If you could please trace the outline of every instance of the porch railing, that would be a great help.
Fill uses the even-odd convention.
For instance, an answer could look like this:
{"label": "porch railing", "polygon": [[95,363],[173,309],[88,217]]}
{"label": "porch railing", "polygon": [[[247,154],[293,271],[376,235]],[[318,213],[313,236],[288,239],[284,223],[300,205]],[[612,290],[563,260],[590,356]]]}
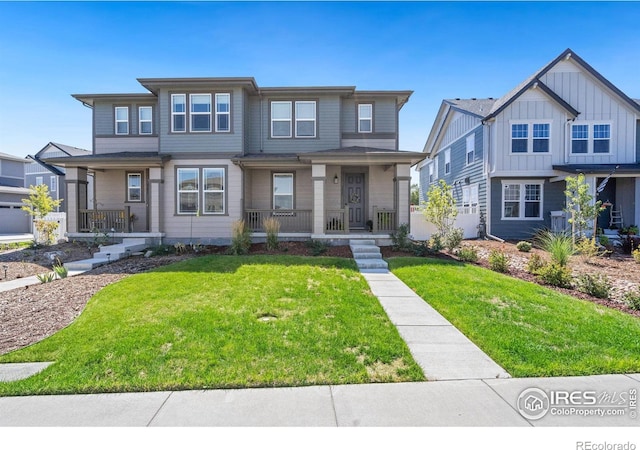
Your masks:
{"label": "porch railing", "polygon": [[92,231],[107,232],[113,230],[117,232],[130,232],[130,207],[126,206],[123,210],[79,210],[79,224],[78,228],[80,232],[94,232]]}
{"label": "porch railing", "polygon": [[380,209],[374,207],[373,210],[374,219],[373,222],[373,232],[391,232],[396,230],[397,214],[396,210]]}
{"label": "porch railing", "polygon": [[285,210],[279,209],[275,210],[271,209],[249,209],[244,211],[244,218],[246,226],[253,232],[264,232],[263,224],[263,220],[267,218],[276,218],[280,223],[280,232],[312,232],[312,210]]}
{"label": "porch railing", "polygon": [[349,233],[349,222],[348,209],[344,209],[330,210],[326,210],[325,231],[327,233]]}

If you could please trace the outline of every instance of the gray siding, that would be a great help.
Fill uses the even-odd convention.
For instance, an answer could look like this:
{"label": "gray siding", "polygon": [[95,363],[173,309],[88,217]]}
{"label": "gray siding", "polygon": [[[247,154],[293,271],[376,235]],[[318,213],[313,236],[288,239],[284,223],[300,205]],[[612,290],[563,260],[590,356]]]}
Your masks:
{"label": "gray siding", "polygon": [[[491,234],[504,239],[531,239],[534,233],[538,230],[551,227],[550,212],[561,210],[565,207],[565,198],[564,194],[565,186],[565,182],[556,182],[552,183],[548,180],[545,180],[543,188],[543,220],[501,220],[502,196],[502,180],[509,180],[505,178],[495,178],[491,180]],[[523,178],[518,178],[518,180],[523,180]]]}
{"label": "gray siding", "polygon": [[[24,187],[28,188],[36,185],[36,177],[42,177],[43,184],[46,184],[49,190],[49,193],[54,200],[63,199],[62,205],[55,211],[60,212],[66,212],[65,206],[66,190],[65,177],[56,175],[48,171],[44,171],[46,172],[29,174],[25,175]],[[51,178],[52,176],[57,178],[57,187],[56,191],[52,191],[52,185]],[[43,168],[42,170],[47,170]]]}
{"label": "gray siding", "polygon": [[397,107],[395,99],[389,98],[373,99],[375,98],[367,99],[362,98],[354,99],[351,98],[342,100],[342,111],[341,128],[343,133],[357,133],[357,105],[361,103],[370,103],[374,105],[373,110],[373,133],[396,133],[397,129],[397,115],[396,113]]}
{"label": "gray siding", "polygon": [[152,125],[154,134],[158,134],[158,119],[159,117],[157,104],[146,102],[135,103],[109,102],[96,102],[93,107],[94,121],[95,128],[94,132],[96,136],[115,136],[115,120],[114,115],[116,106],[124,106],[129,107],[129,136],[138,136],[138,107],[143,106],[153,106],[153,121]]}
{"label": "gray siding", "polygon": [[640,163],[640,120],[638,120],[636,124],[636,162]]}

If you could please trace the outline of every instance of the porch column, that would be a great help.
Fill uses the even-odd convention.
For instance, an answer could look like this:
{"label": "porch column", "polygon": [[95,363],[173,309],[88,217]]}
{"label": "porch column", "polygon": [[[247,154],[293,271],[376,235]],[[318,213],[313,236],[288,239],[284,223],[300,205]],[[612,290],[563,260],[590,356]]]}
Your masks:
{"label": "porch column", "polygon": [[313,164],[312,167],[313,193],[313,226],[312,230],[314,235],[320,235],[325,233],[324,227],[325,221],[325,192],[326,170],[326,165],[322,164]]}
{"label": "porch column", "polygon": [[148,210],[149,218],[149,231],[153,233],[161,233],[161,210],[162,206],[161,189],[161,185],[163,182],[163,177],[162,168],[158,167],[149,169],[149,189],[148,198],[149,206]]}
{"label": "porch column", "polygon": [[66,169],[65,183],[66,187],[66,199],[63,200],[66,202],[67,220],[67,232],[72,233],[78,232],[79,224],[79,209],[87,209],[87,169],[79,167],[70,167]]}
{"label": "porch column", "polygon": [[411,183],[410,164],[396,164],[395,172],[396,190],[396,200],[397,220],[396,227],[402,224],[410,225],[410,185]]}

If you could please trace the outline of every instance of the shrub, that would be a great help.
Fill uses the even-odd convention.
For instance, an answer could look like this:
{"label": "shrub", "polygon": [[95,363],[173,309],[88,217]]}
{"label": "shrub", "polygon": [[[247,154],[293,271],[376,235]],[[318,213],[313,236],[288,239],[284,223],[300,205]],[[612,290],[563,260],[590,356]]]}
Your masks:
{"label": "shrub", "polygon": [[249,228],[245,224],[244,220],[235,220],[232,225],[232,240],[228,252],[234,255],[242,255],[248,253],[251,245],[251,232]]}
{"label": "shrub", "polygon": [[636,262],[640,264],[640,249],[636,249],[632,252],[632,256],[635,261]]}
{"label": "shrub", "polygon": [[609,298],[612,288],[611,284],[606,276],[599,274],[594,275],[588,274],[581,274],[576,279],[576,288],[580,291],[598,298]]}
{"label": "shrub", "polygon": [[507,273],[509,270],[509,257],[505,253],[495,250],[491,250],[488,259],[490,269],[497,272],[503,273]]}
{"label": "shrub", "polygon": [[437,253],[443,250],[444,246],[443,241],[441,235],[437,234],[433,234],[430,238],[428,242],[428,246],[431,250],[433,253]]}
{"label": "shrub", "polygon": [[516,244],[516,248],[521,252],[530,252],[532,248],[532,244],[528,242],[524,241],[521,241]]}
{"label": "shrub", "polygon": [[412,247],[412,250],[415,256],[419,257],[423,257],[426,256],[432,252],[432,251],[429,247],[429,243],[426,241],[419,241],[421,242],[414,243]]}
{"label": "shrub", "polygon": [[267,235],[266,240],[266,249],[270,251],[276,250],[279,247],[278,236],[280,229],[280,222],[275,218],[272,217],[263,219],[263,227]]}
{"label": "shrub", "polygon": [[408,237],[409,235],[409,228],[408,224],[404,223],[399,226],[397,231],[391,233],[390,235],[392,242],[392,246],[394,250],[398,250],[403,251],[411,249],[411,243]]}
{"label": "shrub", "polygon": [[474,263],[478,261],[478,252],[476,246],[465,246],[460,248],[457,252],[457,256],[461,261],[468,262],[472,262]]}
{"label": "shrub", "polygon": [[50,272],[48,273],[40,274],[36,275],[37,279],[43,284],[48,283],[54,281],[56,276],[55,272]]}
{"label": "shrub", "polygon": [[640,248],[640,238],[636,238],[629,234],[619,234],[621,243],[621,249],[624,254],[632,254],[634,250]]}
{"label": "shrub", "polygon": [[598,239],[600,244],[603,246],[608,247],[606,246],[610,245],[610,239],[605,235],[600,235]]}
{"label": "shrub", "polygon": [[57,278],[62,279],[67,277],[68,275],[68,269],[61,263],[59,259],[58,259],[56,265],[55,263],[52,267],[54,272]]}
{"label": "shrub", "polygon": [[526,271],[532,274],[537,274],[538,270],[545,266],[545,262],[541,256],[535,253],[530,256],[528,261],[526,265]]}
{"label": "shrub", "polygon": [[572,279],[570,270],[568,267],[561,265],[556,262],[551,262],[538,269],[536,273],[540,281],[548,285],[566,288],[571,288],[571,283]]}
{"label": "shrub", "polygon": [[575,250],[582,258],[586,262],[590,262],[591,259],[595,257],[602,256],[607,252],[600,249],[596,242],[595,237],[590,238],[583,238],[577,241],[575,245]]}
{"label": "shrub", "polygon": [[567,266],[569,259],[575,252],[572,235],[565,233],[556,233],[546,230],[545,230],[538,233],[535,238],[539,246],[544,250],[550,253],[553,261],[561,266]]}
{"label": "shrub", "polygon": [[624,301],[630,309],[636,310],[640,310],[640,289],[639,289],[634,292],[632,291],[626,292],[623,298]]}
{"label": "shrub", "polygon": [[453,228],[448,231],[444,237],[444,242],[443,242],[445,246],[449,252],[453,252],[456,248],[460,246],[464,238],[464,233],[463,229],[459,228]]}
{"label": "shrub", "polygon": [[326,252],[327,251],[329,246],[327,242],[319,240],[310,240],[305,243],[305,244],[310,250],[313,256],[318,256]]}

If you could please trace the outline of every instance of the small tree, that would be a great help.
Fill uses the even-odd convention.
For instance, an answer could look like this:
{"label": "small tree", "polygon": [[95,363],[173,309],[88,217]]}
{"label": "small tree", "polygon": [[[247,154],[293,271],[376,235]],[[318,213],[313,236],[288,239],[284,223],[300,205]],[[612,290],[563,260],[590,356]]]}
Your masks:
{"label": "small tree", "polygon": [[438,235],[444,238],[452,228],[458,213],[455,200],[452,189],[444,180],[439,180],[438,184],[431,186],[427,194],[427,199],[426,206],[423,213],[427,221],[431,223],[436,227]]}
{"label": "small tree", "polygon": [[415,183],[411,185],[410,192],[410,204],[413,205],[418,205],[420,204],[419,193],[419,185]]}
{"label": "small tree", "polygon": [[584,231],[589,228],[591,222],[593,222],[594,232],[597,226],[597,220],[599,213],[603,210],[601,201],[592,202],[594,198],[589,192],[589,185],[586,183],[584,174],[580,173],[577,177],[567,177],[565,195],[567,199],[567,207],[563,210],[571,215],[568,221],[572,226],[572,234],[574,242],[576,235],[580,238],[584,237]]}
{"label": "small tree", "polygon": [[55,200],[50,196],[47,184],[42,184],[37,186],[30,186],[30,191],[29,198],[21,200],[24,205],[21,209],[25,211],[33,217],[35,227],[38,232],[38,241],[42,239],[47,244],[53,243],[53,239],[54,233],[58,226],[57,222],[43,220],[47,215],[55,210],[62,203],[62,199]]}

